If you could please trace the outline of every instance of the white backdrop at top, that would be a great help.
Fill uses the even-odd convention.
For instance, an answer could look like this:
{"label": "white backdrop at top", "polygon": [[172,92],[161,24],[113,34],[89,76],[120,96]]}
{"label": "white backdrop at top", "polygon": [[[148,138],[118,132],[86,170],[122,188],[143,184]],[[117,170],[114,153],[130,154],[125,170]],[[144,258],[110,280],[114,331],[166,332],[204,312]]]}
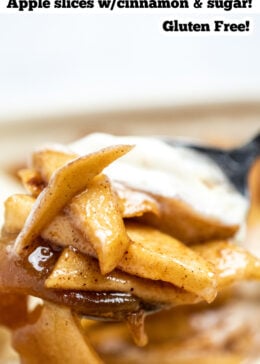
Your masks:
{"label": "white backdrop at top", "polygon": [[63,15],[15,14],[0,14],[0,120],[4,122],[9,120],[56,113],[79,112],[113,109],[171,105],[210,101],[229,101],[243,99],[260,99],[260,15],[250,16],[254,23],[254,29],[251,35],[227,36],[182,36],[162,33],[161,24],[164,19],[174,19],[174,14],[165,15],[93,14],[88,14]]}

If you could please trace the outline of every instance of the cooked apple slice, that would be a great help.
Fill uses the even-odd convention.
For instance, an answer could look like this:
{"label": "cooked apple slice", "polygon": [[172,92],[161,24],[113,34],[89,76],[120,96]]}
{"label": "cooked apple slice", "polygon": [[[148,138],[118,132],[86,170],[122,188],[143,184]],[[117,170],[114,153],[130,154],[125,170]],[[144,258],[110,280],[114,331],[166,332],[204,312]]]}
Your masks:
{"label": "cooked apple slice", "polygon": [[78,157],[80,157],[76,154],[72,154],[57,150],[45,149],[43,150],[37,151],[33,153],[31,162],[32,166],[41,176],[45,183],[49,181],[52,175],[55,171]]}
{"label": "cooked apple slice", "polygon": [[19,255],[29,244],[30,246],[32,240],[37,237],[40,233],[48,224],[73,197],[83,191],[94,177],[98,174],[108,165],[116,159],[122,156],[131,150],[133,146],[124,145],[120,145],[102,149],[95,153],[78,158],[68,163],[64,166],[58,169],[53,175],[48,185],[37,198],[37,201],[16,241],[15,246],[15,250]]}
{"label": "cooked apple slice", "polygon": [[18,234],[21,230],[24,225],[26,220],[30,213],[35,202],[35,198],[29,195],[21,194],[16,194],[9,197],[5,202],[5,212],[4,231],[8,233],[14,234]]}
{"label": "cooked apple slice", "polygon": [[[53,219],[42,231],[40,235],[44,239],[60,246],[67,246],[71,245],[75,247],[81,252],[93,255],[95,252],[91,244],[86,243],[86,239],[72,224],[68,217],[62,213],[56,215]],[[5,203],[5,223],[3,229],[4,233],[11,234],[18,234],[21,230],[36,200],[32,196],[21,194],[17,194],[8,198]]]}
{"label": "cooked apple slice", "polygon": [[58,214],[53,220],[41,233],[41,237],[45,240],[50,242],[56,245],[65,247],[72,246],[74,247],[83,253],[88,254],[92,256],[96,256],[96,252],[92,245],[82,234],[75,226],[73,226],[71,222],[66,215],[62,214]]}
{"label": "cooked apple slice", "polygon": [[217,274],[218,288],[223,288],[230,285],[236,281],[248,279],[253,279],[260,280],[260,260],[251,254],[243,248],[233,244],[226,241],[217,241],[215,242],[202,244],[198,246],[194,246],[194,250],[199,253],[206,259],[214,264]]}
{"label": "cooked apple slice", "polygon": [[159,205],[156,200],[151,197],[147,193],[135,190],[121,183],[117,182],[113,182],[112,185],[118,196],[119,202],[121,207],[123,218],[129,218],[141,216],[146,213],[151,213],[159,216]]}
{"label": "cooked apple slice", "polygon": [[82,334],[69,308],[62,307],[51,303],[45,302],[43,306],[37,306],[35,310],[29,315],[28,323],[14,331],[13,336],[13,345],[15,349],[19,354],[22,363],[31,364],[40,364],[44,363],[55,364],[73,364],[77,363],[92,364],[100,364],[103,362],[94,351],[88,341],[86,335]]}
{"label": "cooked apple slice", "polygon": [[66,290],[108,291],[123,292],[129,292],[134,295],[143,299],[144,301],[175,305],[182,304],[192,304],[197,302],[201,299],[195,295],[168,283],[141,278],[127,274],[119,270],[114,271],[105,276],[101,274],[97,260],[86,255],[84,255],[70,248],[65,248],[57,262],[52,272],[45,282],[47,288]]}
{"label": "cooked apple slice", "polygon": [[21,180],[22,183],[25,188],[32,196],[37,197],[41,192],[45,186],[45,183],[42,178],[40,174],[40,173],[35,170],[31,169],[27,168],[29,169],[22,169],[18,171],[18,175]]}
{"label": "cooked apple slice", "polygon": [[106,274],[113,270],[121,259],[128,246],[130,241],[126,233],[124,223],[121,215],[117,197],[111,186],[108,178],[104,175],[100,175],[93,179],[93,181],[89,184],[88,189],[78,196],[74,197],[67,210],[73,220],[73,225],[77,227],[82,232],[84,236],[93,246],[97,253],[102,274]]}
{"label": "cooked apple slice", "polygon": [[119,265],[123,270],[140,277],[166,281],[195,294],[210,302],[216,297],[216,277],[213,265],[191,249],[177,240],[153,228],[143,225],[132,223],[128,223],[126,226],[128,234],[132,242],[129,246],[129,248]]}

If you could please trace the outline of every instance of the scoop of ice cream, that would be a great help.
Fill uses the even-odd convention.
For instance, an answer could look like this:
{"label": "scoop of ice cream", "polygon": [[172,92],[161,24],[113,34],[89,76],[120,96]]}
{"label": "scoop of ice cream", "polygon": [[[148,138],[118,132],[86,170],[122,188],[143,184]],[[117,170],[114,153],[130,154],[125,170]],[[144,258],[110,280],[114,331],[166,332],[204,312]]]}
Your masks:
{"label": "scoop of ice cream", "polygon": [[122,182],[133,188],[182,201],[189,205],[195,212],[208,218],[217,220],[226,225],[242,225],[245,219],[248,208],[248,200],[234,189],[224,174],[215,162],[208,157],[186,147],[170,146],[158,139],[149,137],[115,136],[107,134],[95,133],[87,136],[73,143],[68,146],[70,150],[80,155],[90,153],[107,146],[118,144],[134,144],[135,148],[130,152],[119,160],[110,165],[104,172],[109,176],[111,180]]}

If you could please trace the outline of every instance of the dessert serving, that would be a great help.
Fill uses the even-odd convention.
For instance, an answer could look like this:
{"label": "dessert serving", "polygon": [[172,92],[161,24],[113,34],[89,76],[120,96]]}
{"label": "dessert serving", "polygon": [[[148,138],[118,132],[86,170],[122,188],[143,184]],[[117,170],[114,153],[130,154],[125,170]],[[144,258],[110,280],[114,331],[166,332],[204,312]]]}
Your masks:
{"label": "dessert serving", "polygon": [[[164,138],[118,137],[106,134],[91,134],[67,146],[49,145],[33,152],[28,166],[17,173],[24,188],[24,193],[10,195],[5,202],[5,215],[0,244],[0,323],[11,332],[13,349],[18,353],[21,363],[31,364],[42,363],[58,364],[91,363],[182,363],[201,362],[240,363],[260,357],[259,323],[260,311],[256,304],[259,287],[255,286],[249,300],[242,281],[260,281],[260,260],[251,245],[246,244],[248,237],[247,228],[250,203],[248,194],[244,194],[221,165],[205,153],[186,144],[172,143]],[[252,196],[259,196],[259,174],[255,173],[252,186]],[[255,197],[254,226],[258,224],[259,199]]]}

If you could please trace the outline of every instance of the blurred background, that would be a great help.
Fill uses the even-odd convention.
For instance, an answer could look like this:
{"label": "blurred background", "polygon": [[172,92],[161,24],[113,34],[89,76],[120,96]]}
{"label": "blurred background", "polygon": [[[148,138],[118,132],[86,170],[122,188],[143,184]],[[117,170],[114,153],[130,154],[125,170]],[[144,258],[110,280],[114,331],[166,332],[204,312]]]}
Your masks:
{"label": "blurred background", "polygon": [[47,116],[143,108],[226,102],[260,101],[260,49],[259,45],[260,33],[260,15],[249,16],[253,22],[253,30],[251,35],[221,35],[203,36],[165,34],[161,29],[162,21],[170,17],[166,15],[143,15],[109,14],[43,15],[21,13],[12,15],[0,14],[0,121],[2,122]]}
{"label": "blurred background", "polygon": [[[36,145],[50,141],[67,142],[90,132],[99,131],[121,134],[154,134],[181,135],[205,139],[210,142],[226,145],[242,142],[260,130],[260,46],[260,15],[250,15],[252,30],[251,34],[229,35],[200,35],[164,33],[161,28],[163,20],[173,17],[168,14],[111,14],[47,14],[0,14],[0,167],[22,163]],[[189,15],[189,20],[204,21],[211,16],[196,17]],[[229,14],[226,19],[244,18],[244,14],[233,16]],[[215,14],[214,19],[221,17]]]}

